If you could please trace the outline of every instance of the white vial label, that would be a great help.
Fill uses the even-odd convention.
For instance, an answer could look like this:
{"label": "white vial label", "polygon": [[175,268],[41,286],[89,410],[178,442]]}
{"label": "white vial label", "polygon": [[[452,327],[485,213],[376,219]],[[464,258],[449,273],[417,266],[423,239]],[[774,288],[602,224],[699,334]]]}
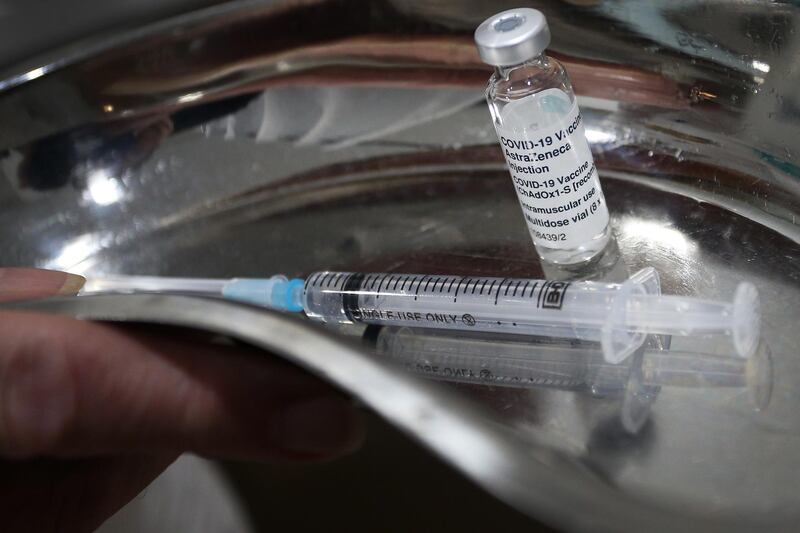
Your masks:
{"label": "white vial label", "polygon": [[604,230],[609,223],[609,215],[591,153],[585,137],[582,119],[576,102],[571,102],[567,94],[555,87],[506,104],[501,111],[501,124],[495,126],[529,230],[535,244],[558,249],[573,249],[585,244]]}

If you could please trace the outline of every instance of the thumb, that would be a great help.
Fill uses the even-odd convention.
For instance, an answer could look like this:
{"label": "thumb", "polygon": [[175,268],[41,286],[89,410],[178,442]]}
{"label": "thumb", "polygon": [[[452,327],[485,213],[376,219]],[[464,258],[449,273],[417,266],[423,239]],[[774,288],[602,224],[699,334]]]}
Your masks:
{"label": "thumb", "polygon": [[48,296],[73,295],[77,293],[85,283],[85,279],[80,276],[58,271],[28,268],[0,268],[0,302],[48,297]]}
{"label": "thumb", "polygon": [[304,371],[252,349],[236,348],[156,334],[136,332],[120,327],[34,313],[0,312],[0,454],[8,457],[53,456],[69,457],[122,452],[152,453],[192,451],[203,454],[262,459],[327,459],[352,451],[362,440],[361,420],[351,403],[336,391]]}

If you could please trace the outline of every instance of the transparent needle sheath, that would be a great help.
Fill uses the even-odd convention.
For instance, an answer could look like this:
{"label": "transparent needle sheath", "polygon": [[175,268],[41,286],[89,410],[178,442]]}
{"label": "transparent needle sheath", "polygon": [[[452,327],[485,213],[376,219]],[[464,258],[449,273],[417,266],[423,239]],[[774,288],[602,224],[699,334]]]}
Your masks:
{"label": "transparent needle sheath", "polygon": [[731,334],[737,354],[746,357],[754,352],[759,336],[759,311],[757,290],[747,282],[739,285],[732,303],[677,296],[661,295],[658,274],[653,268],[645,268],[621,284],[583,281],[567,282],[528,279],[463,276],[331,272],[315,272],[304,281],[277,276],[263,279],[204,280],[128,277],[89,280],[83,293],[134,290],[212,294],[286,311],[303,311],[311,319],[332,323],[358,323],[570,338],[600,342],[606,360],[613,363],[622,361],[642,344],[647,334],[683,335],[702,334]]}

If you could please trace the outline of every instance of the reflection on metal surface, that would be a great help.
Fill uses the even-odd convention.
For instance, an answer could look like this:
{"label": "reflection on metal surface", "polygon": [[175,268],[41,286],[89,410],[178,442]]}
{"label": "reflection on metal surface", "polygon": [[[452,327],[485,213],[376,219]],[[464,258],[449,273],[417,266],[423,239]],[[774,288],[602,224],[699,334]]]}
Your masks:
{"label": "reflection on metal surface", "polygon": [[602,357],[599,345],[585,341],[494,336],[464,332],[460,334],[432,330],[390,327],[382,327],[377,334],[376,351],[413,372],[446,381],[480,384],[486,386],[531,387],[552,387],[567,390],[587,390],[597,395],[616,394],[628,389],[633,368],[638,364],[641,383],[654,387],[746,387],[755,407],[761,411],[768,406],[772,385],[771,358],[765,341],[751,359],[738,358],[729,353],[711,354],[693,351],[681,352],[659,347],[660,343],[651,343],[638,360],[630,359],[620,364],[607,363]]}
{"label": "reflection on metal surface", "polygon": [[492,387],[537,388],[551,388],[573,391],[588,391],[597,396],[624,395],[619,416],[622,428],[631,433],[638,433],[649,418],[651,404],[656,398],[661,387],[734,387],[745,388],[754,407],[759,410],[767,409],[771,397],[773,376],[770,352],[766,342],[762,341],[756,353],[749,359],[731,357],[730,353],[716,354],[671,350],[657,338],[651,338],[640,353],[620,364],[611,364],[604,360],[599,346],[593,343],[542,338],[520,338],[449,332],[391,327],[383,327],[375,331],[367,331],[365,339],[375,338],[375,349],[378,354],[411,372],[438,380]]}
{"label": "reflection on metal surface", "polygon": [[663,249],[665,253],[672,254],[684,258],[691,258],[697,250],[697,245],[685,234],[678,230],[660,222],[630,217],[621,219],[619,230],[620,239],[631,240],[637,242],[647,241],[650,247]]}
{"label": "reflection on metal surface", "polygon": [[[636,437],[617,438],[618,413],[604,403],[563,391],[462,391],[493,409],[493,432],[508,429],[521,444],[534,435],[606,475],[619,502],[606,509],[592,496],[548,499],[552,482],[578,486],[582,478],[556,462],[540,473],[536,508],[557,525],[574,518],[574,508],[586,509],[584,529],[593,528],[591,518],[606,511],[632,530],[637,516],[670,526],[687,512],[698,529],[709,516],[737,528],[788,529],[799,519],[795,473],[800,465],[800,364],[796,318],[800,312],[800,97],[797,92],[800,7],[788,4],[695,2],[645,3],[622,0],[533,2],[547,14],[554,39],[552,49],[571,74],[616,231],[618,250],[602,259],[595,271],[573,272],[541,265],[532,249],[480,94],[488,74],[477,58],[470,34],[487,15],[515,5],[508,2],[389,0],[366,5],[354,1],[274,2],[232,1],[105,39],[8,66],[0,99],[0,247],[4,264],[49,266],[86,272],[218,277],[258,276],[277,271],[298,275],[322,269],[526,277],[622,279],[646,265],[661,273],[665,292],[726,299],[739,281],[753,280],[763,297],[764,336],[770,347],[775,380],[769,405],[756,415],[746,392],[733,388],[664,388],[651,406],[645,389],[629,411],[650,407],[650,421]],[[713,338],[684,345],[676,338],[672,350],[715,352]],[[630,503],[631,493],[657,503],[666,513]],[[468,457],[450,457],[463,469]],[[503,494],[503,480],[489,488]],[[451,446],[446,453],[467,453]]]}
{"label": "reflection on metal surface", "polygon": [[81,264],[99,251],[100,247],[96,236],[90,234],[86,234],[70,242],[65,243],[55,254],[51,259],[42,265],[45,268],[70,271],[74,273],[79,273],[85,271]]}
{"label": "reflection on metal surface", "polygon": [[752,64],[753,68],[766,74],[770,72],[770,65],[761,61],[757,60],[753,60]]}
{"label": "reflection on metal surface", "polygon": [[98,169],[90,173],[87,178],[87,188],[88,198],[96,204],[102,206],[110,205],[120,200],[124,195],[123,189],[119,182],[102,169]]}
{"label": "reflection on metal surface", "polygon": [[590,144],[607,144],[614,143],[617,139],[616,135],[612,132],[604,131],[600,129],[589,128],[585,130],[586,137]]}
{"label": "reflection on metal surface", "polygon": [[[202,92],[198,91],[181,96],[177,98],[177,104],[185,104],[197,101],[202,99],[204,95]],[[113,110],[113,105],[112,108]]]}
{"label": "reflection on metal surface", "polygon": [[[83,297],[1,305],[5,309],[26,309],[107,321],[162,324],[200,328],[233,337],[269,351],[309,370],[351,393],[480,484],[529,514],[553,518],[552,501],[562,500],[597,507],[591,514],[577,513],[559,519],[565,526],[582,530],[672,531],[678,526],[687,531],[737,531],[736,523],[711,522],[701,517],[673,517],[633,495],[620,495],[598,475],[543,443],[534,440],[524,444],[507,432],[499,431],[486,413],[476,406],[442,389],[406,376],[348,343],[286,316],[215,300],[173,296],[135,295],[91,295]],[[619,527],[626,508],[625,526]],[[539,490],[544,484],[548,491]]]}
{"label": "reflection on metal surface", "polygon": [[11,77],[0,82],[0,90],[4,90],[21,84],[35,80],[45,75],[52,68],[44,67],[35,68],[27,72]]}

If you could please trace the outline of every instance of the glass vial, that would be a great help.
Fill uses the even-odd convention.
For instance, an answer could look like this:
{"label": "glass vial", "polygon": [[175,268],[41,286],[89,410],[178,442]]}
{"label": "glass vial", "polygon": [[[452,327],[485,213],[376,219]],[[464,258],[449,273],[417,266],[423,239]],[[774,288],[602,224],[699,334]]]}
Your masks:
{"label": "glass vial", "polygon": [[589,261],[601,253],[610,240],[609,215],[597,172],[584,132],[581,115],[566,71],[558,61],[545,55],[544,51],[550,41],[550,33],[544,14],[529,8],[518,8],[499,13],[484,21],[475,32],[475,40],[482,59],[496,68],[485,93],[493,121],[531,237],[542,260],[555,264],[570,265]]}

